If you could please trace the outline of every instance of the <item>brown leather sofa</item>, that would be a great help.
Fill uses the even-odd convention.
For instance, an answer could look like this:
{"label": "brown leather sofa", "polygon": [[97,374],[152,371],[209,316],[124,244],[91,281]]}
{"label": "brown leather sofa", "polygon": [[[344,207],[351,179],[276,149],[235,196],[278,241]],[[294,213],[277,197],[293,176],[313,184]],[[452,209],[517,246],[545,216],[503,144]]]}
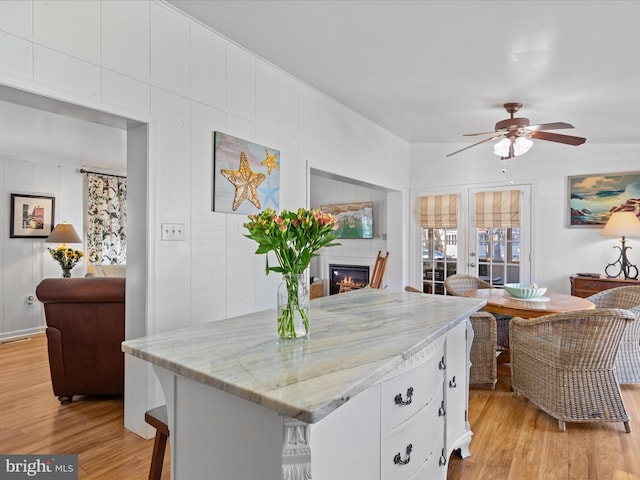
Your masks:
{"label": "brown leather sofa", "polygon": [[36,295],[39,301],[43,303],[47,326],[46,330],[51,377],[54,394],[58,397],[61,403],[70,403],[74,395],[111,395],[122,394],[124,390],[124,355],[120,348],[125,336],[125,278],[111,277],[96,277],[94,278],[49,278],[42,281],[36,288]]}

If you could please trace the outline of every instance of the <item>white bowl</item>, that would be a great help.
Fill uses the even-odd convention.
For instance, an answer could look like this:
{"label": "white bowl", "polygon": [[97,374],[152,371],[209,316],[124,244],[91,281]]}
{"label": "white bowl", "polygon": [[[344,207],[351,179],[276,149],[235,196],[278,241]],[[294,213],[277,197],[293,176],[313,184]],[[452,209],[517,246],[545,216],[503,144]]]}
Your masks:
{"label": "white bowl", "polygon": [[539,287],[535,284],[514,283],[504,284],[504,288],[509,295],[516,298],[520,298],[524,299],[541,297],[546,293],[547,287]]}

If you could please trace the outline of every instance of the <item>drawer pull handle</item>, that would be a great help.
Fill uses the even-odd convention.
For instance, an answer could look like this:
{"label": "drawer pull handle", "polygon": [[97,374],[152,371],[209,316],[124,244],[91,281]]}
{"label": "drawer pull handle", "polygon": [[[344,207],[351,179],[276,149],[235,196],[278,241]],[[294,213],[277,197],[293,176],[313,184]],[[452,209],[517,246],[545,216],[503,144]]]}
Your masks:
{"label": "drawer pull handle", "polygon": [[585,283],[585,287],[588,288],[594,288],[596,287],[596,283]]}
{"label": "drawer pull handle", "polygon": [[446,365],[444,359],[444,357],[442,357],[441,361],[439,363],[439,370],[444,370],[446,369]]}
{"label": "drawer pull handle", "polygon": [[394,464],[399,465],[405,465],[409,463],[410,461],[410,454],[413,448],[412,444],[408,444],[406,448],[406,458],[407,459],[403,460],[400,453],[397,453],[394,457]]}
{"label": "drawer pull handle", "polygon": [[444,450],[439,460],[439,466],[441,467],[446,465],[447,461],[446,457],[444,455]]}
{"label": "drawer pull handle", "polygon": [[408,405],[412,403],[412,396],[414,391],[413,387],[409,387],[406,393],[407,401],[403,400],[402,395],[400,393],[395,396],[394,400],[396,405]]}
{"label": "drawer pull handle", "polygon": [[438,416],[442,417],[446,415],[446,411],[444,407],[444,400],[443,402],[442,400],[441,405],[438,411]]}
{"label": "drawer pull handle", "polygon": [[456,382],[456,378],[454,375],[453,378],[450,380],[449,385],[450,388],[456,388],[457,386]]}

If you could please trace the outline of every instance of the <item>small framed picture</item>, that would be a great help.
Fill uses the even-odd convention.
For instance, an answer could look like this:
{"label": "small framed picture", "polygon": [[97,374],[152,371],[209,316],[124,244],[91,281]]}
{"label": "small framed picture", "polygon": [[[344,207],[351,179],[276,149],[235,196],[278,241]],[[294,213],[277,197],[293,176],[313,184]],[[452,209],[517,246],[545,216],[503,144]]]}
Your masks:
{"label": "small framed picture", "polygon": [[47,238],[50,234],[53,228],[55,205],[55,198],[47,196],[28,195],[18,194],[11,194],[10,209],[10,238]]}

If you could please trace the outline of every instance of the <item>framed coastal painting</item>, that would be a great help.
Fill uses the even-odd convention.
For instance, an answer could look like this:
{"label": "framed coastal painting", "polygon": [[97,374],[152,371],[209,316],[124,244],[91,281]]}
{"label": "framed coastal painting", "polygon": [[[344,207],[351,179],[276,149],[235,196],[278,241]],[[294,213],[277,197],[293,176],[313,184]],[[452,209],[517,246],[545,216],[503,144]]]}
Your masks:
{"label": "framed coastal painting", "polygon": [[640,211],[640,172],[628,172],[626,173],[598,174],[575,176],[568,176],[568,208],[569,214],[568,227],[604,227],[611,214],[616,211]]}
{"label": "framed coastal painting", "polygon": [[266,208],[279,211],[280,167],[280,152],[276,149],[251,142],[216,131],[213,136],[213,210],[217,212],[248,214],[255,214]]}
{"label": "framed coastal painting", "polygon": [[19,194],[11,194],[10,199],[10,238],[47,238],[50,234],[53,228],[55,205],[55,198],[48,196],[27,195]]}
{"label": "framed coastal painting", "polygon": [[319,208],[322,212],[331,214],[337,218],[338,229],[333,232],[337,238],[346,239],[373,239],[373,202],[360,202],[358,203],[348,203],[327,205],[323,205]]}

